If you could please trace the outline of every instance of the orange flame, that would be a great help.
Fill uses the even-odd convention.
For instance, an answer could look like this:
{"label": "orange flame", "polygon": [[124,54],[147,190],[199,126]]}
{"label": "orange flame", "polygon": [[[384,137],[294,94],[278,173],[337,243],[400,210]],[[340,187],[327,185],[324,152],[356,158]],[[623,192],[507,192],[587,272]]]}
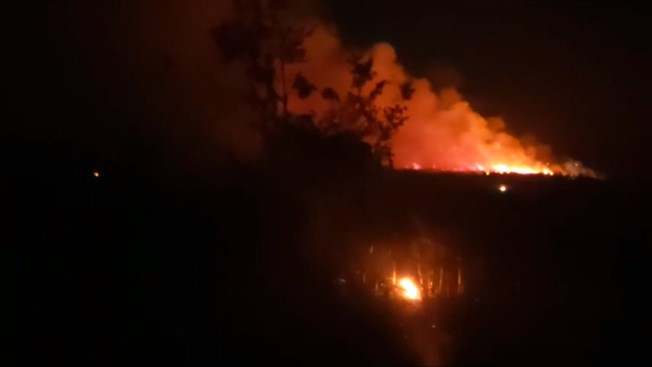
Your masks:
{"label": "orange flame", "polygon": [[408,277],[403,277],[405,278],[400,279],[398,284],[401,289],[401,296],[407,300],[416,301],[421,300],[421,292],[418,286]]}
{"label": "orange flame", "polygon": [[547,165],[543,166],[539,165],[534,165],[530,166],[524,165],[494,164],[487,167],[479,164],[468,166],[445,168],[437,168],[436,164],[429,168],[424,168],[419,163],[414,162],[403,168],[413,170],[446,171],[459,172],[475,172],[489,174],[509,174],[532,175],[539,175],[552,176],[556,174],[567,175],[571,175],[559,167]]}

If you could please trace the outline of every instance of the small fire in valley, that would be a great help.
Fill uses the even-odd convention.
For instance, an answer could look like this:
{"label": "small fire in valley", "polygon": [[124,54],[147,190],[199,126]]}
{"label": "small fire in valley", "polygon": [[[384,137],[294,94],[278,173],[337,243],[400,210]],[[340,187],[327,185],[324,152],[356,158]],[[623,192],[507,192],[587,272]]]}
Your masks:
{"label": "small fire in valley", "polygon": [[402,291],[402,295],[405,299],[415,301],[421,300],[421,292],[418,286],[408,277],[405,277],[400,280],[398,284]]}
{"label": "small fire in valley", "polygon": [[391,299],[401,302],[406,301],[415,305],[422,301],[430,302],[437,299],[453,299],[465,293],[465,282],[461,257],[449,248],[440,243],[425,236],[420,236],[413,239],[390,244],[375,244],[370,246],[357,260],[352,263],[347,276],[336,278],[335,282],[342,287],[354,287],[360,289],[365,289],[375,296],[385,299]]}

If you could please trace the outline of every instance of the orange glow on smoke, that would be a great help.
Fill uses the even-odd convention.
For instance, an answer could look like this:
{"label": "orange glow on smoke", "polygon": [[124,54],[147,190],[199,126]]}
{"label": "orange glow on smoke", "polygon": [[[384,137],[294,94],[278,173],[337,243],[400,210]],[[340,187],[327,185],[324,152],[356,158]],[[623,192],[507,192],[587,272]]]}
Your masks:
{"label": "orange glow on smoke", "polygon": [[[473,172],[485,174],[499,174],[597,176],[592,170],[583,167],[577,162],[555,163],[549,147],[532,139],[520,139],[508,132],[505,121],[497,117],[481,116],[457,90],[440,85],[434,85],[429,79],[410,76],[400,62],[394,48],[386,43],[379,43],[370,48],[365,55],[374,59],[373,67],[376,75],[363,93],[368,93],[378,81],[387,81],[382,93],[375,101],[379,109],[401,103],[406,107],[408,119],[392,138],[391,144],[394,168],[414,170],[450,172]],[[321,23],[315,22],[316,29],[304,43],[306,50],[306,62],[287,66],[286,83],[291,84],[295,75],[300,72],[319,88],[330,87],[340,96],[346,96],[350,89],[352,80],[348,55],[334,31]],[[314,93],[307,98],[301,98],[291,89],[288,104],[289,111],[296,114],[307,114],[319,117],[323,116],[338,103],[322,98],[321,93]],[[413,92],[409,99],[404,99],[401,86],[409,85]]]}
{"label": "orange glow on smoke", "polygon": [[421,300],[421,292],[417,285],[409,278],[405,277],[399,280],[398,284],[401,290],[401,296],[406,299],[414,301]]}

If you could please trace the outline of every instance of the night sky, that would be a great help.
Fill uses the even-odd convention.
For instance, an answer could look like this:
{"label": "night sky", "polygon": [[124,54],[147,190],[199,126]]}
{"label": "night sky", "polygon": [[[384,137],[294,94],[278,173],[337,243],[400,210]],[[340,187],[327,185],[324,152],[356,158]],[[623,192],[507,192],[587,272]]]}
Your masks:
{"label": "night sky", "polygon": [[[558,155],[578,159],[612,177],[647,176],[650,134],[648,91],[652,78],[650,49],[647,40],[650,29],[641,6],[611,2],[555,2],[385,1],[330,1],[320,4],[320,15],[333,22],[347,44],[363,47],[383,40],[396,46],[400,61],[415,75],[428,75],[441,85],[456,85],[482,114],[503,116],[515,135],[534,134],[540,141],[549,144]],[[196,36],[212,19],[165,0],[160,13],[137,2],[101,2],[95,5],[78,2],[18,2],[2,5],[10,9],[3,33],[5,53],[5,86],[9,91],[9,110],[5,109],[5,136],[9,139],[43,140],[60,139],[107,150],[115,154],[112,142],[123,140],[139,149],[151,145],[180,145],[177,150],[197,149],[196,139],[206,139],[207,151],[218,150],[204,130],[189,124],[180,129],[176,121],[196,112],[188,105],[173,112],[161,108],[191,97],[178,92],[179,83],[189,85],[175,73],[176,57],[144,41],[142,22],[161,39],[172,38],[185,45],[184,53],[210,64],[218,59],[207,46],[193,48],[192,36],[184,38],[183,29],[173,19],[197,24]],[[212,86],[206,77],[202,85],[189,86],[199,94]],[[215,6],[215,19],[219,19],[220,7]],[[196,157],[205,156],[205,151],[193,153]],[[218,107],[220,98],[212,98]],[[229,133],[222,140],[232,140]]]}

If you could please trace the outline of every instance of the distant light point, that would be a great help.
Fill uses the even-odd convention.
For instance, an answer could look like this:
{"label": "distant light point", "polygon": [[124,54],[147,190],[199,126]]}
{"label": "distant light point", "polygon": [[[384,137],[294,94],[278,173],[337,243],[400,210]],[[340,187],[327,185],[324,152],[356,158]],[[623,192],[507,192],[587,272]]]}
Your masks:
{"label": "distant light point", "polygon": [[508,188],[507,186],[503,184],[498,187],[498,190],[502,193],[503,193],[507,192]]}
{"label": "distant light point", "polygon": [[100,172],[96,170],[94,171],[93,171],[92,175],[94,176],[92,177],[99,178],[100,176]]}

